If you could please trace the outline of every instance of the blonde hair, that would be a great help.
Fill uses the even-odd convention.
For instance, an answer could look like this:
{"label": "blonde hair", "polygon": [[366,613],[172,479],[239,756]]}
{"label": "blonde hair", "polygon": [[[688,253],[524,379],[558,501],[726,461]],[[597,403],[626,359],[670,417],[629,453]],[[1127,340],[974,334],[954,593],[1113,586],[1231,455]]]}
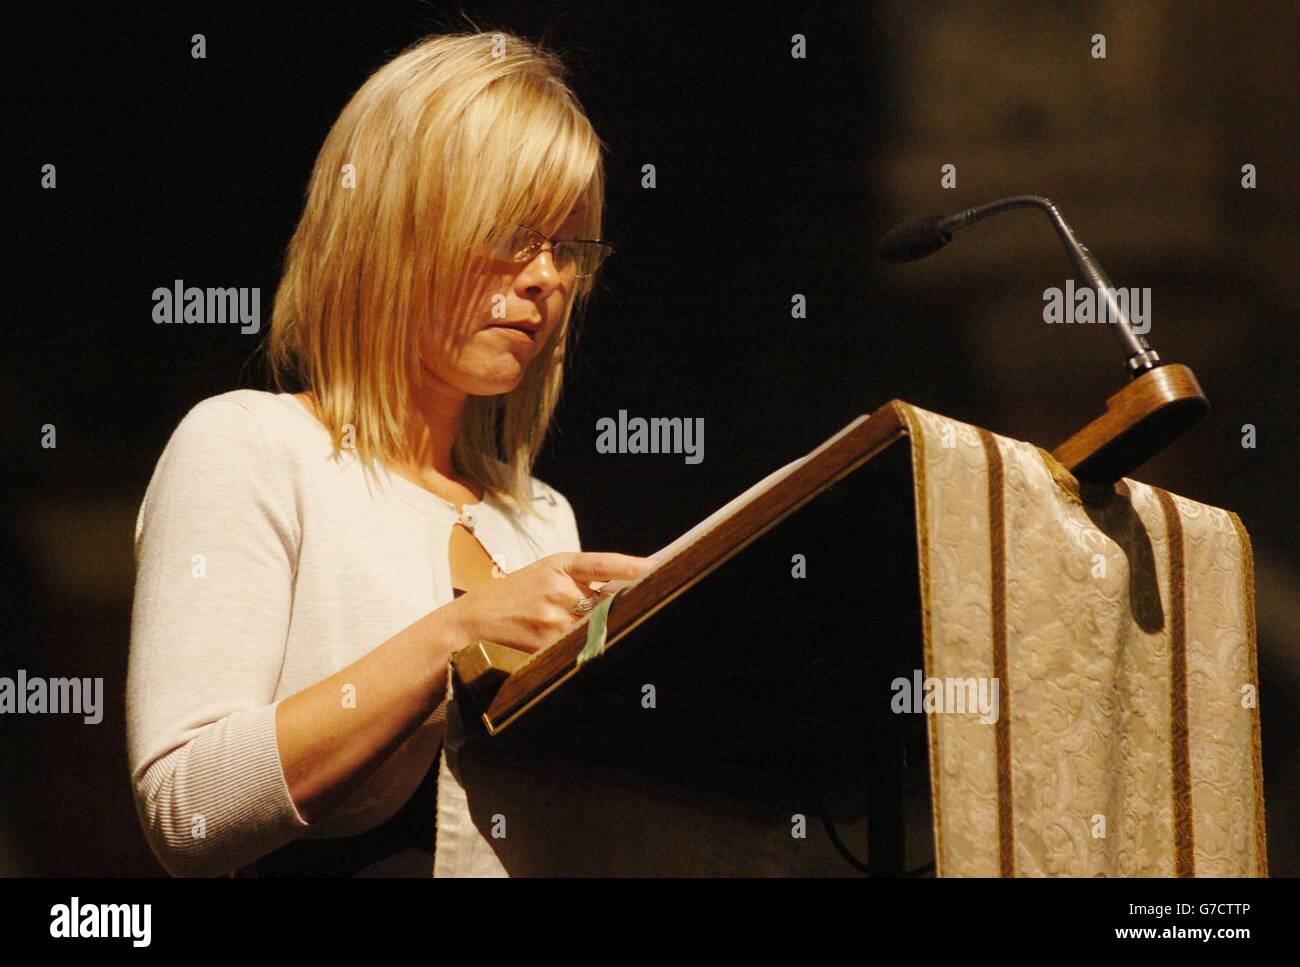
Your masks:
{"label": "blonde hair", "polygon": [[[356,427],[355,450],[366,467],[400,457],[407,445],[407,396],[420,379],[420,352],[426,338],[455,353],[481,322],[474,310],[486,296],[487,277],[474,271],[486,240],[496,227],[524,223],[552,236],[577,205],[586,205],[580,238],[600,238],[603,212],[604,177],[601,142],[565,79],[565,66],[556,54],[511,34],[482,32],[426,37],[377,70],[352,97],[330,130],[313,168],[301,219],[287,250],[284,271],[274,302],[267,353],[274,385],[282,392],[292,376],[314,395],[319,419],[332,430],[337,457],[345,425]],[[536,514],[529,479],[560,397],[567,346],[590,297],[593,280],[577,278],[562,319],[511,393],[467,399],[452,454],[456,470],[479,482],[516,510]]]}

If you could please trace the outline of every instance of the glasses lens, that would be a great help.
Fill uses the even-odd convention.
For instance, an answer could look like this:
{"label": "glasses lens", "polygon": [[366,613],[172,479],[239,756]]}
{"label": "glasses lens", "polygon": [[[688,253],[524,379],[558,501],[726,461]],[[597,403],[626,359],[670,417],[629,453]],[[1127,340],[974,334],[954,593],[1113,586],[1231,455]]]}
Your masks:
{"label": "glasses lens", "polygon": [[588,278],[594,275],[612,249],[606,244],[588,241],[564,241],[555,244],[553,251],[557,269],[564,273],[571,273],[579,278]]}
{"label": "glasses lens", "polygon": [[[552,243],[551,254],[556,270],[561,273],[579,278],[587,278],[593,275],[613,249],[608,243],[569,240]],[[513,230],[496,233],[490,242],[492,257],[498,261],[520,264],[531,262],[547,243],[548,239],[526,226],[516,226]]]}
{"label": "glasses lens", "polygon": [[505,262],[530,261],[541,247],[545,240],[522,226],[509,230],[502,229],[490,236],[488,248],[494,260]]}

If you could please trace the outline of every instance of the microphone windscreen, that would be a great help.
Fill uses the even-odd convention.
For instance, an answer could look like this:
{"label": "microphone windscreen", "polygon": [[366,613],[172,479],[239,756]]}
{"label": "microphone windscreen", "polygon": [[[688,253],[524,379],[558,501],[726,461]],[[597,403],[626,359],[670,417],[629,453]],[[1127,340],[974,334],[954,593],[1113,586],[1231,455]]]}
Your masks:
{"label": "microphone windscreen", "polygon": [[892,262],[903,262],[916,260],[934,253],[946,245],[952,237],[938,229],[945,215],[928,215],[909,220],[890,230],[878,243],[877,251],[882,259]]}

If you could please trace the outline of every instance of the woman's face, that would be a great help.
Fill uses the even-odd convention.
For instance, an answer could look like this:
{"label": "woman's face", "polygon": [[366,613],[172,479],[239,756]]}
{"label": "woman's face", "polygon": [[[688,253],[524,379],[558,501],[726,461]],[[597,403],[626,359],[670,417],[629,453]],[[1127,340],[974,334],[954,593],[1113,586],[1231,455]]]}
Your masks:
{"label": "woman's face", "polygon": [[[423,370],[441,389],[467,395],[488,396],[509,393],[519,384],[527,367],[558,328],[575,285],[574,276],[558,272],[548,245],[526,264],[494,263],[486,267],[486,295],[476,317],[476,330],[469,336],[458,359],[427,344],[422,355]],[[585,212],[575,209],[554,237],[561,240],[579,235]]]}

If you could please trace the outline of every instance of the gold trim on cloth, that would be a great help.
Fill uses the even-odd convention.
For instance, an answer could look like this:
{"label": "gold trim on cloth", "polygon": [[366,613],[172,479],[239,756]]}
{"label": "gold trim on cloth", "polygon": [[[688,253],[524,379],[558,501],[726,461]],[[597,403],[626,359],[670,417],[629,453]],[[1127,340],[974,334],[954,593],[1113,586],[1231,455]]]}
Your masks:
{"label": "gold trim on cloth", "polygon": [[1260,687],[1257,654],[1255,589],[1253,551],[1248,533],[1239,516],[1234,512],[1228,513],[1238,538],[1241,558],[1243,611],[1247,629],[1249,669],[1249,681],[1254,687],[1256,700],[1250,714],[1252,757],[1252,779],[1254,795],[1254,826],[1255,874],[1259,877],[1268,877],[1266,825],[1259,698]]}
{"label": "gold trim on cloth", "polygon": [[1183,546],[1183,532],[1178,511],[1170,494],[1159,488],[1153,488],[1160,502],[1168,531],[1171,619],[1170,679],[1171,683],[1170,742],[1175,875],[1179,877],[1195,877],[1194,838],[1189,740],[1187,677],[1186,597],[1186,579]]}
{"label": "gold trim on cloth", "polygon": [[[910,437],[915,496],[915,512],[918,549],[918,571],[923,642],[923,677],[930,677],[935,666],[933,655],[933,635],[930,625],[930,594],[928,537],[930,532],[928,514],[924,433],[920,432],[919,421],[911,405],[901,401],[894,401],[895,406]],[[927,719],[927,734],[929,751],[936,876],[945,876],[945,859],[943,839],[943,823],[938,730],[932,717]]]}
{"label": "gold trim on cloth", "polygon": [[997,441],[993,434],[982,428],[977,428],[986,457],[987,471],[988,511],[990,526],[990,571],[992,580],[990,609],[994,676],[1001,685],[999,692],[999,715],[995,724],[995,735],[998,776],[998,818],[999,874],[1004,877],[1015,877],[1013,774],[1011,759],[1011,726],[1006,617],[1006,575],[1004,485],[1004,469]]}

